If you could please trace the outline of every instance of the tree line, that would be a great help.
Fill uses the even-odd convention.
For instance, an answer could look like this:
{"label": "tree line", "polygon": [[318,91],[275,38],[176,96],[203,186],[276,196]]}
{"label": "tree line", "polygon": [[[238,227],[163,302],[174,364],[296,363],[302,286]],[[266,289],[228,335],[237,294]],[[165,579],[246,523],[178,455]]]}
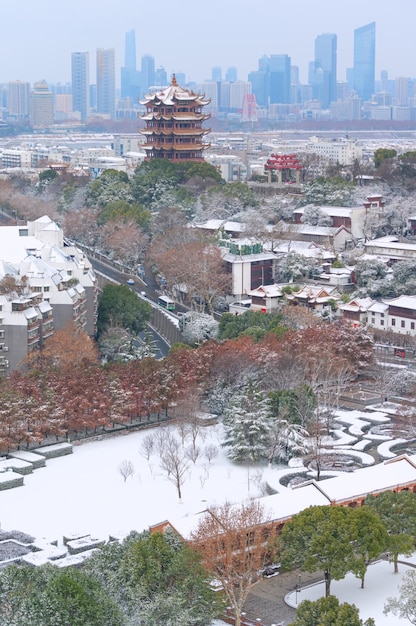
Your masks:
{"label": "tree line", "polygon": [[[166,414],[192,392],[207,410],[222,416],[232,398],[241,393],[250,385],[264,398],[273,397],[273,393],[298,390],[305,383],[316,393],[325,390],[335,403],[345,384],[372,361],[372,340],[363,329],[339,324],[317,326],[298,331],[280,326],[277,332],[267,332],[259,338],[243,333],[234,338],[208,341],[193,349],[183,345],[174,346],[165,359],[158,361],[150,357],[124,363],[116,362],[102,365],[98,356],[96,344],[73,326],[60,331],[47,341],[43,349],[30,354],[21,371],[13,372],[9,377],[0,379],[0,450],[4,453],[21,446],[32,446],[50,438],[75,437],[79,434],[99,432],[118,424],[128,424],[137,419],[145,419],[153,415]],[[279,400],[281,417],[300,423],[301,400],[298,405],[288,396]],[[275,412],[279,403],[275,397]]]}

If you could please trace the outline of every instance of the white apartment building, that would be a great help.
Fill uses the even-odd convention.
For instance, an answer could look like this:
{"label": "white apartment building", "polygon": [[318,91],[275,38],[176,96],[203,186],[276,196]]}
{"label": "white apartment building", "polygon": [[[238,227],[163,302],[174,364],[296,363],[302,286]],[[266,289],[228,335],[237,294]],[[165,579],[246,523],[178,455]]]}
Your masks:
{"label": "white apartment building", "polygon": [[61,329],[71,322],[83,329],[92,337],[95,333],[97,298],[96,279],[89,261],[81,251],[74,247],[64,246],[63,233],[62,229],[46,215],[37,220],[21,225],[0,227],[0,280],[7,276],[12,276],[21,287],[15,291],[11,290],[0,296],[0,372],[15,369],[25,356],[34,349],[42,346],[44,340],[56,330]]}
{"label": "white apartment building", "polygon": [[362,156],[362,146],[358,144],[356,140],[346,138],[336,139],[321,139],[317,137],[311,137],[306,146],[306,150],[321,157],[331,164],[352,165],[355,160],[361,161]]}

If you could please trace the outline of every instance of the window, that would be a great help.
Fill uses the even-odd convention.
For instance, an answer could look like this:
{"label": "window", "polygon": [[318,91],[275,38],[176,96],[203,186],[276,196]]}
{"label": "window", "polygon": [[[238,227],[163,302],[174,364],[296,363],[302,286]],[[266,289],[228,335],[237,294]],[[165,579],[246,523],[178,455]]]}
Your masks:
{"label": "window", "polygon": [[405,328],[405,320],[401,320],[401,328]]}
{"label": "window", "polygon": [[381,319],[380,321],[380,325],[383,326],[384,326],[384,319]]}
{"label": "window", "polygon": [[396,321],[395,318],[392,318],[391,323],[392,326],[395,326],[396,325]]}
{"label": "window", "polygon": [[410,324],[411,330],[415,330],[415,322],[411,322]]}

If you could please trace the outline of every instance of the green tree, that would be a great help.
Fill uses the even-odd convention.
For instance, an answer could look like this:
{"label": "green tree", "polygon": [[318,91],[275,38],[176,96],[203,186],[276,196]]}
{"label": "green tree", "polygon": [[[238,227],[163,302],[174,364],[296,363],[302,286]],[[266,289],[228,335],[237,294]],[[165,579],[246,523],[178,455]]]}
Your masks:
{"label": "green tree", "polygon": [[103,224],[109,221],[124,221],[133,220],[145,230],[148,230],[150,226],[151,214],[149,210],[136,203],[130,203],[124,200],[114,200],[106,204],[99,214],[98,223]]}
{"label": "green tree", "polygon": [[[276,332],[281,327],[282,315],[278,313],[265,314],[259,311],[251,311],[249,310],[238,316],[226,313],[221,316],[219,327],[219,340],[238,338],[241,334],[247,334],[248,329],[256,329],[256,334],[260,329],[267,332],[271,331]],[[261,338],[262,333],[258,334]]]}
{"label": "green tree", "polygon": [[151,305],[139,298],[135,292],[125,285],[118,285],[108,284],[104,288],[98,304],[97,331],[98,336],[111,327],[119,327],[129,329],[132,333],[136,334],[145,328],[151,316]]}
{"label": "green tree", "polygon": [[100,583],[86,573],[75,568],[60,569],[52,565],[47,565],[34,568],[27,566],[21,567],[11,566],[3,570],[0,575],[0,624],[10,626],[64,626],[116,626],[123,626],[125,622],[124,617],[114,602],[105,592]]}
{"label": "green tree", "polygon": [[86,564],[87,570],[97,578],[108,592],[121,606],[130,623],[145,623],[151,626],[163,624],[170,626],[206,626],[223,608],[222,598],[213,592],[207,583],[209,575],[202,565],[201,557],[178,537],[175,533],[167,531],[163,534],[159,533],[150,534],[132,535],[116,548],[110,544],[97,551]]}
{"label": "green tree", "polygon": [[374,163],[377,170],[386,159],[392,159],[397,156],[397,151],[394,149],[382,148],[378,148],[374,153]]}
{"label": "green tree", "polygon": [[246,461],[250,462],[258,461],[265,456],[268,445],[268,434],[271,422],[268,400],[250,384],[231,399],[227,408],[224,413],[223,421],[225,434],[223,445],[227,447],[229,457],[237,462]]}
{"label": "green tree", "polygon": [[352,569],[354,562],[354,555],[352,542],[354,538],[350,524],[352,510],[346,507],[314,506],[306,509],[293,517],[284,527],[278,543],[283,569],[299,568],[303,571],[313,572],[321,570],[325,573],[326,596],[330,596],[330,589],[331,579],[340,580]]}
{"label": "green tree", "polygon": [[400,553],[409,556],[414,550],[414,546],[416,535],[416,496],[413,492],[407,491],[396,492],[390,491],[386,491],[376,496],[371,494],[366,497],[365,504],[377,512],[387,528],[388,532],[388,541],[387,548],[390,552],[394,563],[394,573],[398,573],[398,557]]}
{"label": "green tree", "polygon": [[296,615],[296,620],[288,626],[374,626],[374,622],[371,618],[364,623],[360,618],[358,610],[355,606],[348,603],[340,604],[338,600],[335,596],[330,596],[325,598],[321,598],[315,601],[306,600],[300,603]]}
{"label": "green tree", "polygon": [[363,506],[353,510],[352,523],[354,538],[354,551],[356,558],[353,568],[353,572],[361,579],[361,587],[364,588],[364,580],[368,565],[372,559],[376,558],[386,549],[389,539],[386,526],[376,511],[367,506]]}
{"label": "green tree", "polygon": [[317,404],[316,396],[312,388],[306,384],[301,384],[292,389],[287,389],[270,392],[269,397],[270,407],[272,415],[280,419],[284,419],[291,423],[297,424],[306,427],[312,418]]}

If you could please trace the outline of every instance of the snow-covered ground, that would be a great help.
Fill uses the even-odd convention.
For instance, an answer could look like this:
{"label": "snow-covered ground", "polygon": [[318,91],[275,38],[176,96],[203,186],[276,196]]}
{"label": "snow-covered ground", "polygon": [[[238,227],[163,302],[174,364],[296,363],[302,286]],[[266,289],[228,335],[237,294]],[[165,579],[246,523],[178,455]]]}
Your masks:
{"label": "snow-covered ground", "polygon": [[[74,446],[73,454],[46,461],[46,466],[24,477],[24,486],[0,492],[0,525],[3,530],[19,530],[39,538],[61,541],[63,536],[78,534],[88,534],[106,539],[111,535],[122,536],[133,530],[140,531],[167,519],[175,519],[202,511],[208,504],[241,501],[250,496],[264,495],[264,482],[278,486],[280,475],[295,471],[289,468],[246,467],[233,464],[229,461],[220,445],[222,432],[221,426],[207,426],[202,430],[204,437],[198,439],[197,445],[203,450],[207,445],[217,445],[219,455],[209,463],[202,454],[195,463],[189,462],[189,470],[182,489],[182,501],[179,501],[175,486],[167,480],[160,467],[159,458],[155,453],[148,462],[140,451],[143,439],[154,431],[138,432]],[[343,601],[354,602],[360,609],[363,619],[373,615],[377,625],[403,626],[405,622],[391,615],[385,617],[382,613],[385,598],[395,594],[401,577],[392,575],[392,565],[382,563],[369,569],[364,590],[359,589],[360,582],[352,576],[347,576],[345,581],[333,582],[333,592]],[[119,470],[120,464],[126,460],[131,461],[135,470],[134,475],[124,480]],[[319,587],[314,587],[298,595],[298,600],[319,597]],[[349,427],[353,421],[344,419],[345,427]],[[358,421],[363,415],[353,415]]]}
{"label": "snow-covered ground", "polygon": [[[411,567],[399,564],[399,574],[395,575],[393,571],[393,565],[385,561],[380,561],[369,567],[365,580],[365,587],[361,590],[361,582],[350,573],[341,581],[331,581],[331,593],[338,597],[340,603],[347,602],[354,605],[359,609],[360,616],[363,621],[370,617],[374,619],[377,626],[405,626],[409,622],[390,613],[384,616],[383,611],[385,602],[388,597],[398,597],[398,588],[401,583],[402,575]],[[292,592],[285,598],[289,605],[295,607],[303,600],[315,600],[325,595],[324,582],[302,589],[300,593]],[[409,563],[416,564],[416,552],[410,558],[402,557]]]}
{"label": "snow-covered ground", "polygon": [[[183,494],[180,502],[174,485],[168,481],[160,468],[158,454],[153,455],[148,462],[140,452],[142,440],[149,434],[149,430],[74,446],[73,454],[47,461],[46,467],[38,469],[24,477],[24,486],[0,492],[0,523],[3,530],[17,529],[34,536],[59,541],[65,535],[76,533],[86,533],[106,538],[111,534],[126,534],[132,530],[140,531],[169,518],[173,519],[204,510],[208,503],[234,502],[261,494],[261,483],[265,469],[248,468],[230,463],[220,445],[220,426],[203,428],[204,439],[197,442],[202,451],[206,445],[218,445],[218,456],[209,463],[202,455],[194,464],[190,462],[187,476],[182,489]],[[134,465],[135,473],[125,481],[117,468],[127,459]]]}

